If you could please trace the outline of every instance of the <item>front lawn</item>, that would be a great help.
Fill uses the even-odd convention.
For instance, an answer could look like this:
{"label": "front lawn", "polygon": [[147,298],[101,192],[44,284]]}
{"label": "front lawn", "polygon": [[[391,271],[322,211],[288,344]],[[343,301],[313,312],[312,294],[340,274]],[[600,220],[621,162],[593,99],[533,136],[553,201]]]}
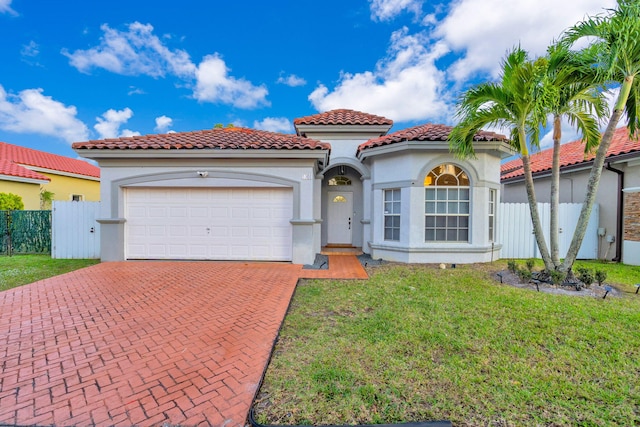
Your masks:
{"label": "front lawn", "polygon": [[93,259],[53,259],[48,255],[16,255],[11,257],[5,256],[0,256],[0,291],[2,291],[68,272],[99,263],[101,260]]}
{"label": "front lawn", "polygon": [[489,278],[488,270],[506,269],[506,262],[501,261],[490,266],[459,266],[455,269],[440,270],[427,266],[388,266],[376,268],[369,281],[305,281],[298,288],[256,402],[256,419],[262,424],[366,424],[448,419],[456,425],[474,426],[541,425],[626,426],[640,424],[640,296],[633,294],[633,283],[640,283],[640,269],[629,268],[623,276],[618,265],[613,276],[623,283],[624,297],[617,298],[572,297],[540,293],[499,284]]}

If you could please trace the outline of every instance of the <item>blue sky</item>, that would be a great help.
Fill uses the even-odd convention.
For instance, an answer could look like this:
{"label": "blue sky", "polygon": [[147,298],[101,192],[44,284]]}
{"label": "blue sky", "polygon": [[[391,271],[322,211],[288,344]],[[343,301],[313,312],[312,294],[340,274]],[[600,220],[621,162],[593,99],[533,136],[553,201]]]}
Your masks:
{"label": "blue sky", "polygon": [[[336,108],[349,108],[381,115],[395,120],[394,130],[427,122],[452,124],[456,98],[469,85],[495,78],[505,52],[518,43],[534,55],[542,55],[549,43],[568,27],[585,17],[615,6],[615,0],[461,0],[451,1],[389,0],[180,1],[112,0],[105,2],[70,0],[0,0],[0,141],[77,158],[70,146],[72,142],[130,135],[208,129],[219,123],[291,133],[294,118]],[[576,135],[566,128],[564,141],[574,139]]]}

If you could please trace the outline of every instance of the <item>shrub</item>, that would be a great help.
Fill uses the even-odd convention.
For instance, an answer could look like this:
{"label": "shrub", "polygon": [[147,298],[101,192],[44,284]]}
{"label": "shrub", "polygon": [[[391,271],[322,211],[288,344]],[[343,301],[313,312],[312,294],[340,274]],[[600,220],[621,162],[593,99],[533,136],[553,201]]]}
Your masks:
{"label": "shrub", "polygon": [[517,264],[515,260],[510,260],[507,262],[508,270],[513,273],[517,273],[518,269],[518,268]]}
{"label": "shrub", "polygon": [[517,273],[520,279],[523,283],[527,283],[531,280],[532,276],[532,272],[526,269],[518,269],[518,271]]}
{"label": "shrub", "polygon": [[557,286],[563,283],[566,278],[566,273],[556,270],[554,270],[549,273],[552,283]]}
{"label": "shrub", "polygon": [[0,193],[0,210],[24,210],[24,205],[21,196],[10,193]]}
{"label": "shrub", "polygon": [[533,259],[527,259],[526,263],[526,267],[529,272],[531,272],[532,271],[534,266],[535,266],[535,260]]}
{"label": "shrub", "polygon": [[607,278],[607,274],[605,271],[596,269],[595,272],[595,279],[601,287],[606,278]]}
{"label": "shrub", "polygon": [[585,269],[580,269],[579,272],[578,279],[588,287],[594,282],[594,277],[592,271],[588,269],[584,268]]}

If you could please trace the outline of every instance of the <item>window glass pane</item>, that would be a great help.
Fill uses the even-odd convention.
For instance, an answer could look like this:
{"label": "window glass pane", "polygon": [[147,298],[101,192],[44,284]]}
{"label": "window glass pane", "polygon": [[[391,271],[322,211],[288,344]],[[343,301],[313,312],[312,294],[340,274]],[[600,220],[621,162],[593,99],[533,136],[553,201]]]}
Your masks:
{"label": "window glass pane", "polygon": [[469,202],[460,202],[459,207],[459,213],[469,214]]}
{"label": "window glass pane", "polygon": [[468,241],[468,229],[460,229],[458,237],[459,242],[460,241]]}
{"label": "window glass pane", "polygon": [[436,235],[435,240],[438,241],[442,241],[446,240],[446,230],[442,229],[437,229],[436,231]]}
{"label": "window glass pane", "polygon": [[442,216],[438,216],[434,219],[436,219],[436,227],[439,227],[444,228],[446,225],[446,217]]}
{"label": "window glass pane", "polygon": [[431,216],[427,216],[425,222],[426,227],[434,227],[435,225],[435,217]]}
{"label": "window glass pane", "polygon": [[388,190],[384,191],[384,201],[387,202],[392,201],[393,197],[392,191]]}
{"label": "window glass pane", "polygon": [[467,173],[462,172],[459,176],[459,185],[462,186],[469,186],[469,180],[467,175],[465,174]]}
{"label": "window glass pane", "polygon": [[448,205],[448,213],[450,214],[454,214],[458,213],[458,203],[456,202],[449,202]]}
{"label": "window glass pane", "polygon": [[426,213],[435,213],[435,202],[426,202]]}
{"label": "window glass pane", "polygon": [[459,200],[469,200],[469,190],[467,189],[459,189],[460,193]]}
{"label": "window glass pane", "polygon": [[435,230],[431,229],[427,229],[426,231],[425,229],[425,240],[428,241],[434,241],[435,239]]}
{"label": "window glass pane", "polygon": [[436,189],[426,189],[426,200],[435,200]]}
{"label": "window glass pane", "polygon": [[458,217],[447,217],[447,228],[457,228],[458,226]]}
{"label": "window glass pane", "polygon": [[398,214],[400,214],[400,209],[401,205],[400,202],[394,202],[393,205],[393,213]]}
{"label": "window glass pane", "polygon": [[393,217],[389,216],[386,216],[384,219],[385,228],[387,228],[392,227],[393,223]]}
{"label": "window glass pane", "polygon": [[399,190],[394,190],[393,193],[393,200],[399,202],[401,199],[401,191]]}
{"label": "window glass pane", "polygon": [[391,240],[393,235],[392,230],[393,229],[387,229],[387,227],[384,231],[384,239],[387,240]]}
{"label": "window glass pane", "polygon": [[393,229],[393,232],[392,239],[398,241],[400,240],[400,231],[397,227],[396,229]]}
{"label": "window glass pane", "polygon": [[445,202],[437,202],[437,213],[442,213],[442,214],[446,213],[446,209],[447,203]]}
{"label": "window glass pane", "polygon": [[448,231],[447,229],[447,240],[450,241],[457,241],[458,239],[458,235],[457,230],[453,229],[454,230],[449,229]]}
{"label": "window glass pane", "polygon": [[460,216],[459,219],[459,227],[461,227],[468,228],[469,224],[469,217],[467,216]]}
{"label": "window glass pane", "polygon": [[459,190],[457,189],[449,189],[448,198],[450,200],[458,200]]}
{"label": "window glass pane", "polygon": [[439,200],[447,200],[447,189],[438,189],[436,195],[436,199]]}

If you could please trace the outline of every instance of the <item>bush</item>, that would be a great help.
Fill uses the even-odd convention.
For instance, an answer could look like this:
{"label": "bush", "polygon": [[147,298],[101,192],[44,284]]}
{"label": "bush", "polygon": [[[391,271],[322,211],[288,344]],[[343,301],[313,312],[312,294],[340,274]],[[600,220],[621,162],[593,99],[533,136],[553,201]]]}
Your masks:
{"label": "bush", "polygon": [[566,273],[556,270],[552,270],[554,271],[549,272],[549,275],[553,284],[557,286],[562,284],[566,278]]}
{"label": "bush", "polygon": [[533,259],[527,259],[526,263],[526,267],[529,272],[532,272],[533,268],[535,265],[535,260]]}
{"label": "bush", "polygon": [[527,283],[531,280],[532,276],[532,272],[526,269],[519,269],[517,273],[520,279],[523,283]]}
{"label": "bush", "polygon": [[596,269],[595,272],[595,279],[601,287],[606,278],[607,278],[607,274],[605,271]]}
{"label": "bush", "polygon": [[0,210],[24,210],[24,204],[21,196],[10,193],[0,193]]}
{"label": "bush", "polygon": [[511,272],[515,274],[518,270],[518,268],[517,264],[515,260],[510,260],[507,262],[508,270]]}
{"label": "bush", "polygon": [[580,268],[579,271],[578,279],[588,287],[594,282],[594,278],[593,274],[591,270],[584,268]]}

